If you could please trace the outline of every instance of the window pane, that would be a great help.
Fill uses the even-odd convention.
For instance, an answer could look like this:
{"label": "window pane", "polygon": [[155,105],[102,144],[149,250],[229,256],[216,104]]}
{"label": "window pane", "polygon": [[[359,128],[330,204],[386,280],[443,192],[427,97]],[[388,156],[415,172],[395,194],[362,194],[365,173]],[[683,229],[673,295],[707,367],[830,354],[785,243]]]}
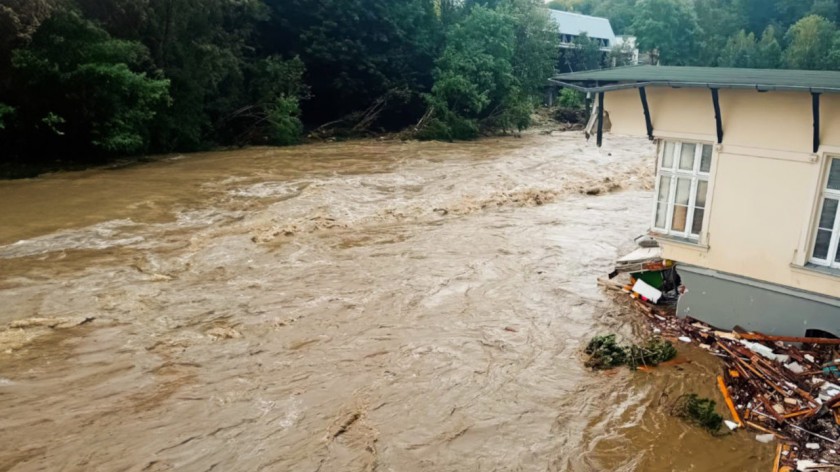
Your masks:
{"label": "window pane", "polygon": [[831,230],[834,226],[835,218],[838,206],[838,201],[831,199],[825,199],[824,201],[820,219],[819,224],[819,228]]}
{"label": "window pane", "polygon": [[661,201],[663,202],[658,202],[657,207],[655,222],[655,228],[666,228],[667,206],[667,202]]}
{"label": "window pane", "polygon": [[672,225],[671,230],[677,232],[685,232],[686,227],[688,207],[681,205],[675,205],[674,207],[672,219]]}
{"label": "window pane", "polygon": [[840,159],[832,159],[831,167],[829,173],[828,183],[827,188],[835,190],[840,190]]}
{"label": "window pane", "polygon": [[702,208],[706,208],[706,203],[708,188],[708,182],[700,180],[698,183],[697,187],[695,203],[695,207]]}
{"label": "window pane", "polygon": [[664,201],[668,199],[670,189],[671,181],[671,176],[661,176],[660,181],[658,197],[658,201]]}
{"label": "window pane", "polygon": [[686,170],[690,171],[694,169],[694,165],[696,148],[696,144],[691,144],[683,143],[682,146],[679,167],[682,170]]}
{"label": "window pane", "polygon": [[712,145],[707,144],[702,146],[702,153],[700,167],[700,172],[706,173],[710,172],[712,153],[713,150]]}
{"label": "window pane", "polygon": [[665,142],[663,154],[662,167],[664,168],[673,169],[673,160],[675,148],[675,144],[672,142]]}
{"label": "window pane", "polygon": [[813,257],[817,259],[827,259],[828,253],[831,237],[831,231],[819,229],[817,233],[817,237],[813,254]]}
{"label": "window pane", "polygon": [[704,216],[704,209],[696,208],[694,212],[693,219],[691,234],[695,235],[699,235],[702,229],[703,220]]}
{"label": "window pane", "polygon": [[691,179],[683,178],[678,178],[677,182],[675,199],[675,203],[679,205],[688,205],[689,201],[691,184]]}

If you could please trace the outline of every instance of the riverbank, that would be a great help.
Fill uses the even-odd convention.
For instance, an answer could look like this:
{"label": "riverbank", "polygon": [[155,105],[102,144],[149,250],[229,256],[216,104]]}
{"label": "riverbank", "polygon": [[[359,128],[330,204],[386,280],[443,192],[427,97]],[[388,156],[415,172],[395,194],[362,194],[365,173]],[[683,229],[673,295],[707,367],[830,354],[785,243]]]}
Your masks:
{"label": "riverbank", "polygon": [[[108,170],[119,169],[146,164],[185,155],[190,153],[169,153],[171,154],[126,156],[114,159],[108,162],[94,163],[84,163],[62,160],[32,164],[17,162],[0,162],[0,180],[9,180],[28,179],[59,172],[77,172],[91,169]],[[515,135],[530,134],[547,134],[582,129],[584,116],[580,111],[540,107],[532,116],[532,126],[523,132]],[[415,141],[414,133],[411,129],[393,133],[368,133],[360,134],[310,133],[300,145],[308,145],[331,142],[374,141]],[[233,152],[241,149],[264,148],[261,146],[250,146],[243,148],[221,148],[209,149],[202,152]],[[496,137],[514,137],[514,135],[503,134],[492,136],[484,136],[484,139]]]}

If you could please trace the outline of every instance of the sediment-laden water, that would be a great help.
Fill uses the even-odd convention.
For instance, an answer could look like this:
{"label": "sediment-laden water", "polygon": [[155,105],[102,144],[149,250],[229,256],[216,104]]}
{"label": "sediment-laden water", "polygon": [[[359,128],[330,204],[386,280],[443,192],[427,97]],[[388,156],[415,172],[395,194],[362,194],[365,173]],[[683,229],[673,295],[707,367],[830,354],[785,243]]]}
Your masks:
{"label": "sediment-laden water", "polygon": [[629,339],[643,334],[636,313],[594,283],[649,225],[654,148],[645,140],[609,136],[601,150],[576,133],[554,136],[532,135],[459,144],[367,141],[175,156],[135,167],[61,174],[0,184],[0,470],[391,471],[746,471],[769,470],[771,451],[744,433],[717,438],[668,416],[667,404],[686,390],[714,397],[717,362],[705,352],[679,347],[694,362],[649,373],[587,371],[580,349],[593,335],[616,331]]}

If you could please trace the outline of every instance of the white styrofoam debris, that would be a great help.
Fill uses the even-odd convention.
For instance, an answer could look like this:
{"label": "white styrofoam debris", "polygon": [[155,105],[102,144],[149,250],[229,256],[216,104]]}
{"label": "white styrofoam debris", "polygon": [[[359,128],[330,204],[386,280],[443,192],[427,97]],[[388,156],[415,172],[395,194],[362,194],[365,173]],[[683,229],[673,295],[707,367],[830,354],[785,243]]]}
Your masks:
{"label": "white styrofoam debris", "polygon": [[804,358],[813,363],[815,363],[815,358],[810,354],[806,354],[805,353]]}
{"label": "white styrofoam debris", "polygon": [[739,427],[737,423],[728,420],[724,420],[725,425],[731,430],[734,430],[738,428]]}
{"label": "white styrofoam debris", "polygon": [[772,360],[776,360],[776,355],[771,348],[759,343],[753,343],[742,339],[741,343],[746,347],[752,351],[768,359]]}
{"label": "white styrofoam debris", "polygon": [[820,449],[820,447],[819,443],[806,443],[805,447],[808,449],[816,450]]}
{"label": "white styrofoam debris", "polygon": [[700,344],[699,347],[704,349],[707,350],[711,350],[711,345],[707,344]]}
{"label": "white styrofoam debris", "polygon": [[657,328],[653,328],[653,333],[656,334],[661,334],[661,329]]}
{"label": "white styrofoam debris", "polygon": [[684,336],[680,336],[682,337],[677,338],[681,341],[685,343],[691,343],[691,338]]}
{"label": "white styrofoam debris", "polygon": [[804,372],[804,368],[801,365],[794,361],[794,362],[785,365],[786,368],[792,372],[796,374],[800,374]]}
{"label": "white styrofoam debris", "polygon": [[821,390],[826,391],[840,391],[840,386],[837,385],[829,382],[824,382],[820,387]]}
{"label": "white styrofoam debris", "polygon": [[775,438],[775,434],[757,434],[755,437],[757,441],[761,442],[762,443],[768,443],[772,442]]}
{"label": "white styrofoam debris", "polygon": [[797,459],[797,471],[806,472],[813,467],[818,465],[818,463],[810,460],[801,459]]}
{"label": "white styrofoam debris", "polygon": [[790,356],[785,354],[776,354],[776,360],[779,362],[783,363],[787,362],[790,358]]}

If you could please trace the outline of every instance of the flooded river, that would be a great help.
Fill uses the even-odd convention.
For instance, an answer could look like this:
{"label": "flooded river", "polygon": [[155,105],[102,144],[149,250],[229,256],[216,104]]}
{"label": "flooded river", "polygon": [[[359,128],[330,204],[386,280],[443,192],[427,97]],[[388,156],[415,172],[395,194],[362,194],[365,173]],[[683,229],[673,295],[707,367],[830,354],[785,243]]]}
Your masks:
{"label": "flooded river", "polygon": [[538,135],[458,144],[367,141],[175,156],[135,167],[61,174],[0,184],[0,470],[129,471],[680,471],[769,470],[772,452],[745,432],[717,438],[668,416],[668,403],[688,390],[718,399],[713,380],[719,368],[712,356],[681,346],[679,351],[694,362],[646,373],[588,371],[582,364],[581,348],[593,335],[616,332],[629,339],[643,334],[637,315],[594,283],[648,226],[654,150],[646,140],[609,137],[600,151],[578,134]]}

